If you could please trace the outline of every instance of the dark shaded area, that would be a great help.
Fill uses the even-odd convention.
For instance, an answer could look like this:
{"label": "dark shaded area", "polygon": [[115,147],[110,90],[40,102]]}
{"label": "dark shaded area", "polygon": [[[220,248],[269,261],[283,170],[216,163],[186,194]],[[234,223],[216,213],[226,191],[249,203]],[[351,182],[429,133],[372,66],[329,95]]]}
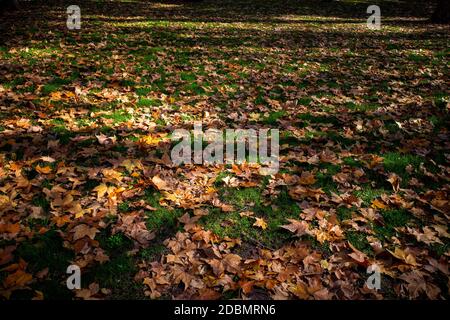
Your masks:
{"label": "dark shaded area", "polygon": [[431,18],[431,21],[438,23],[450,23],[450,2],[446,0],[438,0],[438,3],[434,12]]}

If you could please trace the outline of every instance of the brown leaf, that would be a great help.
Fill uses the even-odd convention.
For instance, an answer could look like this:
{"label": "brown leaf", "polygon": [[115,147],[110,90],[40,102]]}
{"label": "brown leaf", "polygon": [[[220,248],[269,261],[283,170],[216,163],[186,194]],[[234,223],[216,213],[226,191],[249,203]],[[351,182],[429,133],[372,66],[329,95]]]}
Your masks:
{"label": "brown leaf", "polygon": [[239,273],[241,269],[240,266],[240,265],[242,258],[239,256],[235,254],[228,254],[223,257],[223,262],[225,266],[226,271],[230,272],[231,273]]}
{"label": "brown leaf", "polygon": [[73,239],[75,241],[79,239],[83,238],[86,236],[93,240],[95,237],[96,233],[100,232],[99,231],[97,228],[93,227],[89,227],[89,226],[85,224],[81,224],[74,227],[71,232],[75,233],[74,234]]}

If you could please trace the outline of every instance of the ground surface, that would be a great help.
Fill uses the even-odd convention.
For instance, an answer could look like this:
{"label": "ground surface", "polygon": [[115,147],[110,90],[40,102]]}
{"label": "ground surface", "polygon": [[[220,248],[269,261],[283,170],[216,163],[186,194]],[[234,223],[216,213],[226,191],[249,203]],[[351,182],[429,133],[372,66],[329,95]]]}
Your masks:
{"label": "ground surface", "polygon": [[[58,1],[58,6],[24,2],[21,11],[2,16],[3,37],[0,52],[0,288],[5,299],[127,298],[251,298],[299,299],[449,298],[449,213],[449,27],[426,24],[427,9],[409,2],[381,2],[383,30],[371,31],[365,25],[367,2],[345,1],[317,5],[317,1],[250,1],[187,2],[81,1],[82,30],[67,31],[65,8],[73,2]],[[280,172],[273,176],[261,176],[257,165],[215,166],[173,166],[170,161],[171,133],[176,128],[192,129],[194,121],[203,121],[204,128],[280,128]],[[74,262],[82,267],[82,291],[66,290],[66,267]],[[381,272],[381,291],[370,290],[365,284],[368,265],[377,264]]]}

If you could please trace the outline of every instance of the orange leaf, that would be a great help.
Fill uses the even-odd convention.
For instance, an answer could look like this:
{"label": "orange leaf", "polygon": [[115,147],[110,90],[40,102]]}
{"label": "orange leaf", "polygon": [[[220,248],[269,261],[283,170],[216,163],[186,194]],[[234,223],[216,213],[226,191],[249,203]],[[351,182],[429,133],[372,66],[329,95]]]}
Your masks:
{"label": "orange leaf", "polygon": [[267,224],[263,218],[259,218],[255,217],[256,221],[253,225],[254,226],[262,228],[263,230],[267,229]]}

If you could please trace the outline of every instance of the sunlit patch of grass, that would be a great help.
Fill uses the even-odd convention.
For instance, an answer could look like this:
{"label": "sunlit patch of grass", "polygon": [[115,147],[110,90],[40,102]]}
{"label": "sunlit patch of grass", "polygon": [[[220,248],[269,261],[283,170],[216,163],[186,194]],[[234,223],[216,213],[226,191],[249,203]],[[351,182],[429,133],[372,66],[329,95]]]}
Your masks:
{"label": "sunlit patch of grass", "polygon": [[221,237],[227,236],[232,238],[253,237],[257,237],[257,230],[252,228],[253,221],[248,217],[241,217],[237,212],[225,213],[220,210],[215,208],[210,208],[208,216],[202,217],[201,222],[205,229],[210,230],[215,234]]}
{"label": "sunlit patch of grass", "polygon": [[132,119],[132,115],[127,112],[128,111],[122,110],[118,110],[113,113],[108,115],[104,115],[103,117],[108,119],[112,119],[114,123],[115,124],[119,123],[126,122]]}
{"label": "sunlit patch of grass", "polygon": [[[290,199],[286,191],[282,192],[274,202],[272,207],[261,204],[260,197],[251,191],[248,191],[243,193],[237,192],[232,193],[238,197],[230,202],[238,210],[233,212],[223,212],[219,209],[215,208],[210,209],[209,214],[201,219],[201,222],[207,230],[209,230],[222,237],[240,238],[257,246],[277,247],[282,245],[286,241],[291,238],[291,235],[279,226],[286,224],[286,218],[297,218],[301,210],[296,203]],[[256,217],[262,218],[267,224],[267,228],[264,230],[254,225]],[[250,211],[255,214],[252,216],[242,216],[238,213],[243,211]]]}
{"label": "sunlit patch of grass", "polygon": [[423,158],[419,156],[410,154],[392,153],[387,153],[382,155],[383,159],[384,157],[383,163],[384,167],[387,172],[392,172],[397,174],[404,179],[409,179],[409,174],[406,169],[409,164],[415,170],[417,170],[422,162],[424,162]]}
{"label": "sunlit patch of grass", "polygon": [[[250,242],[257,246],[259,245],[271,247],[277,247],[292,237],[292,235],[279,227],[287,223],[286,218],[298,218],[300,209],[296,202],[291,199],[284,188],[276,198],[275,198],[271,206],[267,206],[262,203],[261,194],[261,190],[256,188],[246,188],[242,189],[227,189],[221,191],[224,202],[233,205],[236,211],[230,212],[224,212],[217,208],[211,208],[207,216],[202,217],[201,222],[207,230],[209,230],[222,237],[240,238]],[[268,228],[264,229],[254,226],[257,217],[264,219]],[[249,211],[253,212],[253,216],[241,216],[239,213],[243,211]]]}
{"label": "sunlit patch of grass", "polygon": [[282,111],[271,112],[263,121],[265,124],[272,125],[276,125],[278,120],[282,118],[282,117],[286,115],[286,112],[282,110]]}
{"label": "sunlit patch of grass", "polygon": [[196,80],[197,78],[195,74],[193,73],[183,72],[181,73],[180,74],[180,79],[184,81],[191,82]]}
{"label": "sunlit patch of grass", "polygon": [[144,87],[142,88],[136,88],[135,91],[138,96],[147,96],[151,91],[152,93],[152,89],[148,87]]}
{"label": "sunlit patch of grass", "polygon": [[144,98],[140,98],[138,102],[137,101],[137,106],[140,107],[157,106],[161,105],[161,103],[160,101],[156,99]]}
{"label": "sunlit patch of grass", "polygon": [[223,191],[222,196],[224,200],[236,206],[237,208],[242,209],[261,204],[261,191],[257,188],[246,188],[238,189],[232,188],[228,188]]}
{"label": "sunlit patch of grass", "polygon": [[159,192],[155,192],[151,190],[147,190],[145,194],[145,201],[156,210],[146,212],[146,224],[149,230],[153,230],[159,233],[164,233],[170,230],[175,230],[177,226],[177,220],[183,213],[183,211],[179,209],[172,209],[161,206],[159,202],[161,195]]}
{"label": "sunlit patch of grass", "polygon": [[351,157],[345,157],[347,158],[343,158],[343,164],[348,165],[352,167],[361,167],[362,165],[362,163],[358,160]]}
{"label": "sunlit patch of grass", "polygon": [[36,59],[37,58],[41,58],[50,57],[54,56],[60,52],[60,50],[55,48],[50,47],[40,48],[31,48],[25,47],[27,48],[21,48],[19,52],[20,57],[27,59],[30,58]]}
{"label": "sunlit patch of grass", "polygon": [[344,206],[340,207],[338,207],[336,211],[337,211],[337,215],[341,222],[342,221],[347,220],[351,218],[352,216],[352,212],[356,210],[353,208],[342,207]]}

